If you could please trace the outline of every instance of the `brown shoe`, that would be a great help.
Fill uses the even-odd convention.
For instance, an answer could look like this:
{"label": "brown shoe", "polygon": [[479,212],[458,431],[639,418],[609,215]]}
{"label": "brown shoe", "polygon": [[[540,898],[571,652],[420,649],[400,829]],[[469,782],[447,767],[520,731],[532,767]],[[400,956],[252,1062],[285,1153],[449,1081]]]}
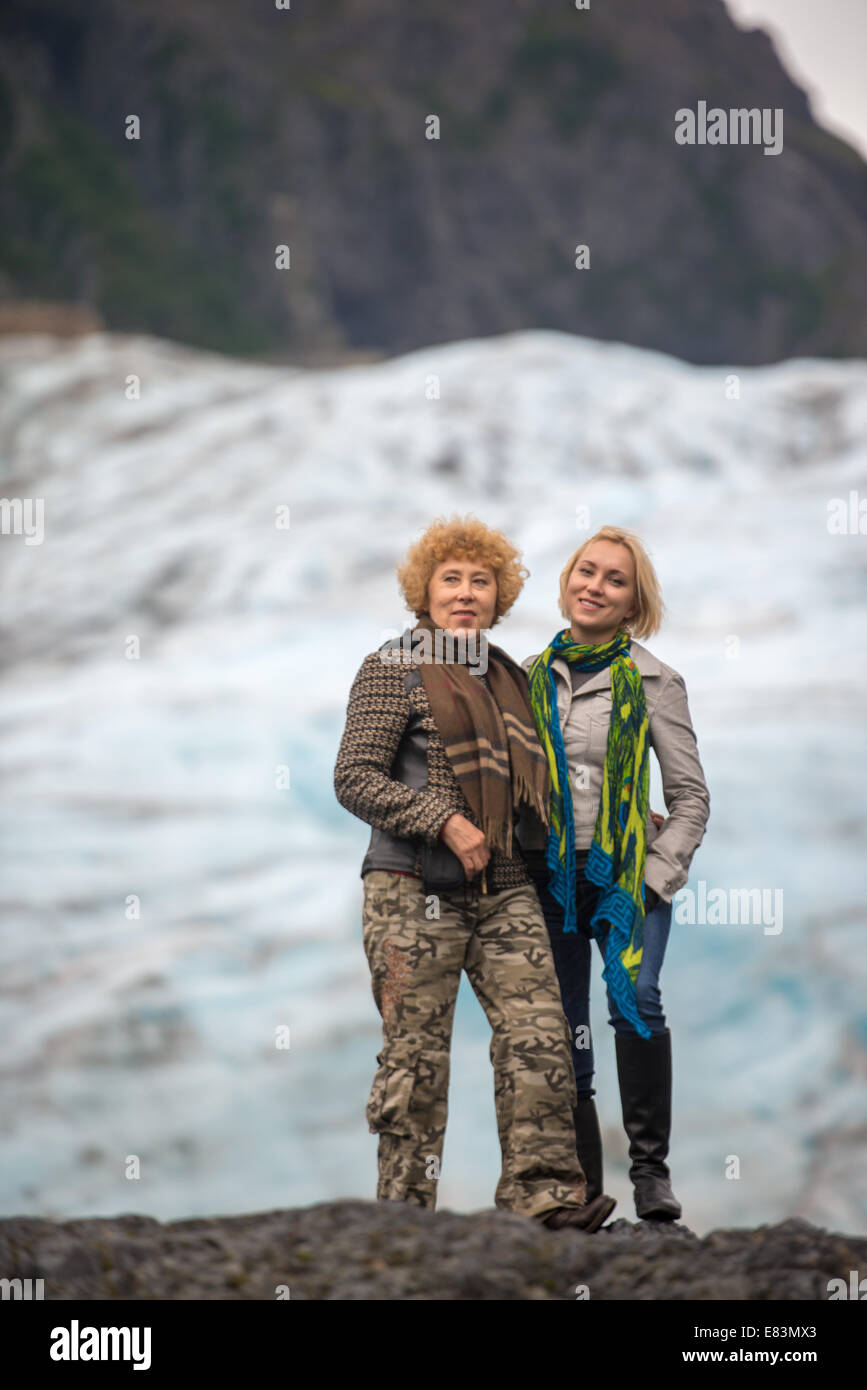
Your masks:
{"label": "brown shoe", "polygon": [[609,1217],[616,1205],[616,1200],[603,1193],[579,1207],[565,1208],[558,1208],[542,1217],[542,1223],[550,1229],[573,1228],[581,1229],[589,1233],[597,1231]]}

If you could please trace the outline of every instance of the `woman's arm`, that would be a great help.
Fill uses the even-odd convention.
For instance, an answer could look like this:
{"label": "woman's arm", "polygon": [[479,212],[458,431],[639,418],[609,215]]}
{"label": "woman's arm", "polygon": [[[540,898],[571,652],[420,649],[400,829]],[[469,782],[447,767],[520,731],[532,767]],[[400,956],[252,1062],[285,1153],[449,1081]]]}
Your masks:
{"label": "woman's arm", "polygon": [[463,810],[462,805],[443,794],[425,789],[414,789],[392,779],[390,774],[396,752],[412,712],[404,681],[404,668],[400,663],[383,661],[380,652],[366,656],[350,690],[346,722],[334,770],[334,790],[341,805],[369,825],[402,837],[422,837],[434,845],[446,820]]}
{"label": "woman's arm", "polygon": [[659,834],[648,848],[644,881],[666,902],[687,882],[691,860],[704,835],[709,815],[710,801],[689,712],[685,683],[678,673],[670,672],[649,719],[650,741],[660,765],[665,803],[669,814]]}

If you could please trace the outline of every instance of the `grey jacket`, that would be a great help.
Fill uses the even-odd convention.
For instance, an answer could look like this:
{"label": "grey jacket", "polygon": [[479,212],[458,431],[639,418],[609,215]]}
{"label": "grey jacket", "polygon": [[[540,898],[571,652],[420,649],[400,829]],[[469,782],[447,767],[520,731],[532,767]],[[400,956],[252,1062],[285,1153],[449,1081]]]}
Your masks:
{"label": "grey jacket", "polygon": [[[703,838],[709,815],[710,801],[689,712],[685,684],[678,672],[652,655],[644,646],[632,640],[629,651],[641,674],[648,712],[650,744],[659,762],[665,803],[669,815],[659,831],[648,816],[645,882],[666,902],[686,883],[692,858]],[[555,658],[552,664],[572,793],[576,849],[588,848],[591,842],[602,791],[604,760],[611,711],[610,668],[597,671],[573,693],[570,669],[565,659]],[[524,849],[544,848],[544,834],[539,823],[522,821],[517,834]],[[522,664],[527,671],[536,657],[529,657]]]}

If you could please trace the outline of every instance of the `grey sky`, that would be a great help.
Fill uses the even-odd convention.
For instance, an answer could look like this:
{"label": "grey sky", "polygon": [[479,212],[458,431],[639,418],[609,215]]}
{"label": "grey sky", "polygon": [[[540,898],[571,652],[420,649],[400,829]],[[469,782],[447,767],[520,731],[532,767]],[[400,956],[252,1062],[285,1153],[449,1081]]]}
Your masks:
{"label": "grey sky", "polygon": [[729,11],[741,27],[760,27],[770,32],[783,62],[793,78],[808,92],[816,121],[845,138],[867,157],[867,0],[725,0]]}

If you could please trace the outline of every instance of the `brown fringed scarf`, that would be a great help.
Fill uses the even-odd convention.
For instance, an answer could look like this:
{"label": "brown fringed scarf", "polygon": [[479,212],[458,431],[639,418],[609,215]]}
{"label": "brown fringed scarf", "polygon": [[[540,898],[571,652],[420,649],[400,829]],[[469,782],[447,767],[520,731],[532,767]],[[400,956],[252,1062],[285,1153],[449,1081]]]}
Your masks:
{"label": "brown fringed scarf", "polygon": [[[524,801],[547,827],[549,798],[547,761],[537,734],[525,673],[502,649],[487,642],[487,689],[479,675],[473,675],[465,660],[450,659],[448,642],[439,647],[440,657],[417,662],[436,726],[455,774],[489,846],[511,856],[513,852],[513,811]],[[433,636],[439,632],[428,615],[422,616],[413,630],[413,640],[421,629],[432,635],[418,646],[419,654],[439,650]],[[455,639],[454,652],[465,651]],[[478,658],[481,647],[469,648]]]}

